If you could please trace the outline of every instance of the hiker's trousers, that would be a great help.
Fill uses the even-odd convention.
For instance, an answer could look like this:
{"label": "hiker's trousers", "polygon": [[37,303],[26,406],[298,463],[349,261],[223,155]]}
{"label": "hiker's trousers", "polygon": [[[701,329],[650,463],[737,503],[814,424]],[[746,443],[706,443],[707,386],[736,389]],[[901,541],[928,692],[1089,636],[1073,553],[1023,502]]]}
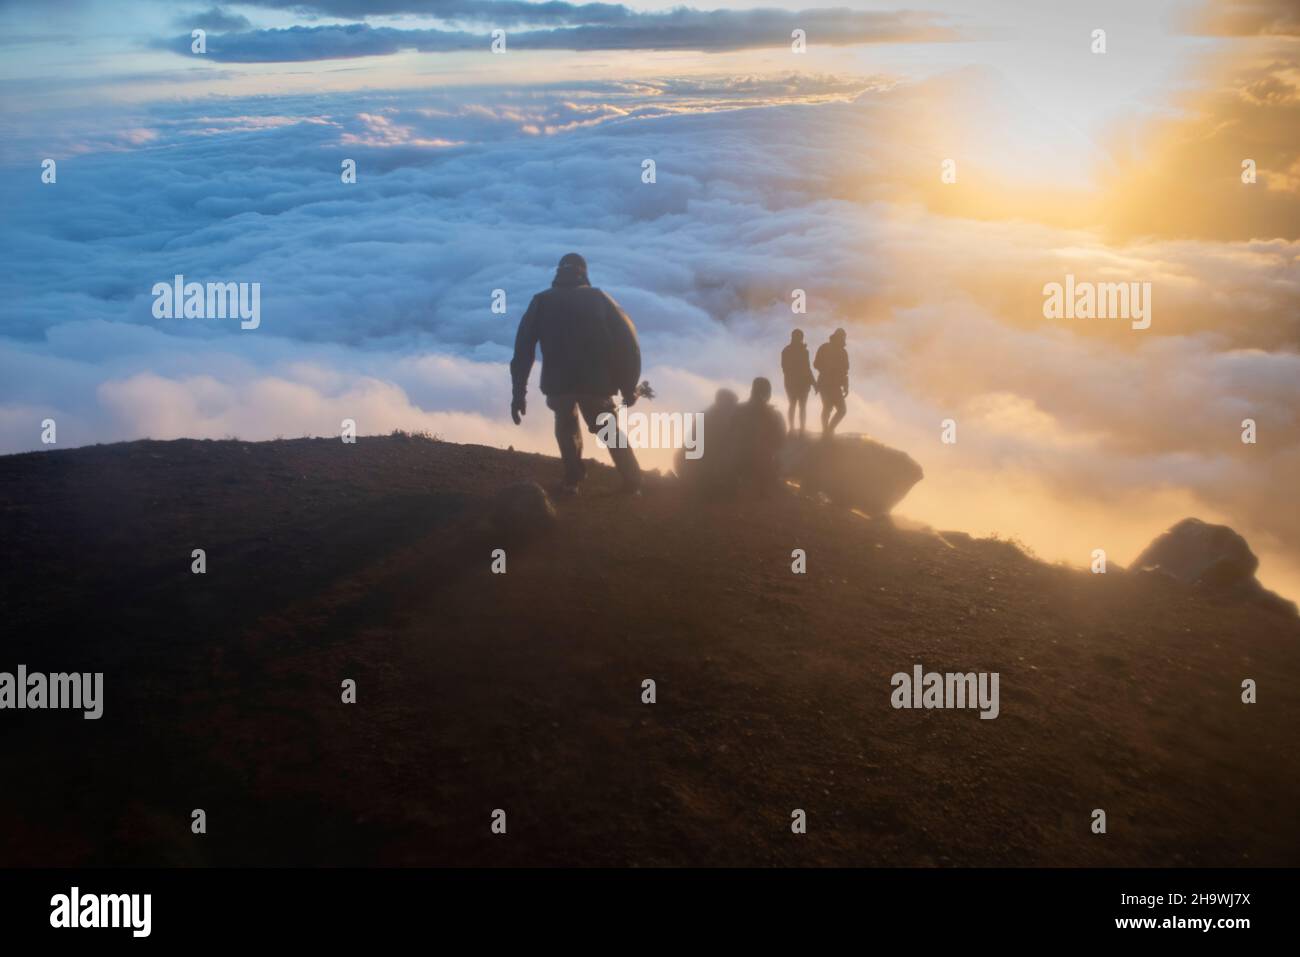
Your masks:
{"label": "hiker's trousers", "polygon": [[[615,415],[615,407],[611,397],[574,394],[555,394],[547,397],[548,406],[555,414],[555,434],[563,464],[566,483],[576,484],[585,477],[585,464],[582,457],[583,446],[582,429],[579,419],[580,413],[587,430],[595,434],[603,428],[605,415]],[[626,484],[637,486],[640,480],[640,468],[633,451],[628,446],[627,437],[612,424],[607,434],[616,437],[616,442],[608,448],[615,467]]]}

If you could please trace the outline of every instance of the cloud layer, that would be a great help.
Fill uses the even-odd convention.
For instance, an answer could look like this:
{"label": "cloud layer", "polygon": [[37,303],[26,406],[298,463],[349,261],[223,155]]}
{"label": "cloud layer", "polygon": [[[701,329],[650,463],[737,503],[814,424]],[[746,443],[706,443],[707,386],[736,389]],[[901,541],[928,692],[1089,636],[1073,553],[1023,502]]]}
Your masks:
{"label": "cloud layer", "polygon": [[[855,382],[847,425],[911,451],[928,473],[903,510],[943,525],[1019,535],[1049,557],[1082,562],[1094,546],[1125,562],[1160,529],[1190,512],[1236,525],[1265,557],[1264,579],[1295,581],[1300,529],[1288,482],[1300,461],[1300,362],[1292,349],[1300,242],[1148,239],[1113,245],[1086,229],[948,217],[927,209],[914,184],[915,142],[897,135],[900,118],[943,102],[928,86],[888,88],[863,79],[792,76],[316,97],[267,97],[141,108],[63,128],[111,148],[63,142],[56,185],[45,185],[27,168],[7,171],[0,193],[10,218],[0,299],[0,451],[38,448],[41,419],[57,419],[61,446],[138,437],[335,434],[342,418],[356,418],[363,433],[418,427],[458,440],[549,450],[551,433],[539,400],[522,430],[508,424],[506,363],[517,319],[563,253],[576,249],[637,322],[661,410],[698,410],[722,383],[743,391],[754,374],[779,378],[778,351],[796,323],[817,343],[838,324],[849,328]],[[1125,322],[1044,320],[1041,288],[1065,275],[1153,283],[1153,327],[1136,333]],[[155,320],[150,289],[178,273],[191,280],[261,282],[263,324],[254,332],[220,320]],[[1260,443],[1241,445],[1241,419],[1258,420]],[[943,418],[959,421],[957,446],[938,442]],[[808,314],[791,314],[794,289],[807,292]],[[494,289],[506,290],[507,314],[491,312]],[[357,183],[340,179],[347,159],[356,161]],[[642,182],[645,159],[656,161],[656,182]]]}
{"label": "cloud layer", "polygon": [[[878,13],[826,8],[792,11],[772,9],[698,11],[683,6],[666,12],[642,13],[625,7],[604,5],[474,3],[449,5],[457,12],[450,17],[487,25],[476,31],[402,28],[355,23],[226,32],[207,38],[205,58],[225,62],[254,63],[294,62],[391,55],[403,51],[442,53],[488,49],[492,31],[519,23],[548,25],[539,29],[525,29],[506,35],[507,50],[668,50],[723,51],[789,46],[797,29],[821,44],[844,45],[884,42],[932,42],[955,39],[958,34],[935,14],[907,12]],[[192,36],[188,33],[155,42],[157,46],[188,57],[192,51]]]}

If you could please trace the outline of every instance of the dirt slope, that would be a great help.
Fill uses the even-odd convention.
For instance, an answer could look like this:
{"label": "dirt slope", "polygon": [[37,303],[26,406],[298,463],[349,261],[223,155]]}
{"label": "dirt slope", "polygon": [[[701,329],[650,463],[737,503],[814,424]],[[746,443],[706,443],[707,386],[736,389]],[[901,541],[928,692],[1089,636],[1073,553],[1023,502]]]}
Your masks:
{"label": "dirt slope", "polygon": [[[507,549],[508,574],[490,573],[495,537],[479,521],[494,490],[524,479],[553,482],[559,462],[545,457],[398,437],[274,442],[144,442],[0,458],[5,634],[0,669],[105,671],[105,718],[94,722],[66,712],[0,712],[0,864],[552,864],[1121,865],[1300,864],[1300,762],[1294,747],[1300,704],[1300,623],[1262,605],[1224,604],[1151,575],[1090,574],[1037,563],[1009,544],[906,531],[791,496],[778,502],[699,506],[663,482],[639,500],[618,497],[610,470],[597,469],[583,498],[564,502],[554,535]],[[974,711],[892,709],[890,675],[918,664],[937,671],[999,671],[1001,717],[985,721]],[[190,809],[207,811],[208,834],[190,834]],[[208,574],[190,574],[191,549],[207,550]],[[1259,704],[1242,705],[1239,683],[1257,680]],[[507,810],[508,835],[489,833],[494,808]],[[807,551],[807,575],[791,574],[791,549]],[[1108,834],[1090,833],[1092,809],[1106,809]],[[808,834],[791,834],[792,809],[808,812]],[[340,703],[342,679],[358,682],[357,704]],[[640,703],[644,678],[657,681],[657,704]]]}

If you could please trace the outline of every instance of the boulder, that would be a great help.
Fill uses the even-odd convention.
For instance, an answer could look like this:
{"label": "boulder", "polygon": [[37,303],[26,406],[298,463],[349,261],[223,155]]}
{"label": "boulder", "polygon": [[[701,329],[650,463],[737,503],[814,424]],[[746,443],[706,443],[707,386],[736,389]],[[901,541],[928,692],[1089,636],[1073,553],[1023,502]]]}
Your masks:
{"label": "boulder", "polygon": [[1253,581],[1259,562],[1244,538],[1228,526],[1209,524],[1195,518],[1187,518],[1178,523],[1152,541],[1133,563],[1135,569],[1150,571],[1160,571],[1183,583],[1223,589],[1247,585]]}
{"label": "boulder", "polygon": [[1258,560],[1243,537],[1227,526],[1211,525],[1195,518],[1188,518],[1180,522],[1158,537],[1135,559],[1132,569],[1167,575],[1181,582],[1206,589],[1216,595],[1233,600],[1255,601],[1281,614],[1295,616],[1298,608],[1294,603],[1264,588],[1255,576]]}
{"label": "boulder", "polygon": [[527,539],[549,530],[555,526],[558,520],[557,511],[545,490],[535,482],[522,482],[507,486],[498,491],[494,497],[491,512],[493,529],[501,536],[514,540]]}
{"label": "boulder", "polygon": [[886,516],[924,476],[921,467],[906,453],[886,446],[864,435],[848,433],[829,438],[789,436],[783,454],[783,469],[785,476],[798,482],[802,490],[809,494],[823,493],[834,503],[843,507],[857,509],[871,516]]}

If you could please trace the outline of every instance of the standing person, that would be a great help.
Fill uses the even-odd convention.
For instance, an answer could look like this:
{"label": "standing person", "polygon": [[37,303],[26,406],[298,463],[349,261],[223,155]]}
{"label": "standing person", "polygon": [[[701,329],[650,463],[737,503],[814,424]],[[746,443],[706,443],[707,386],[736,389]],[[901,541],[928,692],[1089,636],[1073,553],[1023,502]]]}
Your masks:
{"label": "standing person", "polygon": [[797,408],[799,415],[799,424],[798,431],[801,436],[805,433],[806,419],[806,405],[809,392],[814,386],[814,378],[809,359],[809,352],[805,343],[803,330],[796,329],[791,332],[790,342],[783,350],[781,356],[781,364],[788,403],[788,429],[793,434],[795,430],[795,413]]}
{"label": "standing person", "polygon": [[817,349],[814,365],[819,374],[817,386],[822,402],[821,420],[824,437],[830,437],[846,413],[846,400],[849,390],[848,380],[849,360],[846,345],[847,334],[843,328],[839,328],[831,335],[830,340]]}
{"label": "standing person", "polygon": [[[543,353],[540,387],[555,418],[555,434],[565,471],[559,493],[575,495],[585,474],[579,414],[592,434],[599,431],[607,415],[616,413],[612,395],[619,391],[626,407],[636,403],[641,357],[634,325],[610,295],[589,284],[585,259],[574,252],[561,257],[550,289],[534,295],[519,325],[511,367],[513,390],[511,416],[517,426],[526,412],[526,388],[538,345]],[[642,478],[639,465],[622,431],[608,451],[622,479],[624,492],[639,493]]]}

